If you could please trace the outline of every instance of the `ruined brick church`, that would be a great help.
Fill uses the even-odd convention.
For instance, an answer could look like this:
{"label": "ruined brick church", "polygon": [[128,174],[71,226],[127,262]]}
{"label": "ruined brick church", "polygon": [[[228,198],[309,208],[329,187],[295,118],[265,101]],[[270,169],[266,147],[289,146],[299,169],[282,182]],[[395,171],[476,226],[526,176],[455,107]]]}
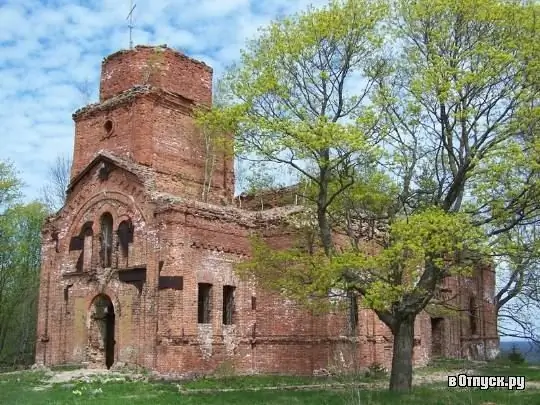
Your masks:
{"label": "ruined brick church", "polygon": [[[192,119],[194,106],[212,104],[212,68],[169,48],[140,46],[113,54],[102,61],[99,102],[83,107],[73,114],[75,125],[74,157],[65,206],[44,224],[36,360],[37,365],[79,364],[101,368],[132,364],[163,373],[208,373],[225,366],[239,373],[274,373],[311,374],[322,369],[336,371],[378,364],[389,368],[392,349],[392,335],[371,310],[355,306],[353,313],[315,314],[237,278],[232,266],[250,255],[249,234],[257,230],[276,246],[286,246],[291,237],[285,218],[302,209],[293,198],[280,198],[265,207],[248,196],[234,197],[234,175],[232,158],[219,155],[209,184],[205,167],[205,144]],[[414,361],[419,366],[434,357],[465,357],[483,359],[495,357],[499,343],[493,302],[495,279],[491,266],[477,266],[472,277],[447,279],[441,291],[459,310],[446,314],[421,313],[415,326]],[[204,185],[212,184],[207,198],[202,199]]]}

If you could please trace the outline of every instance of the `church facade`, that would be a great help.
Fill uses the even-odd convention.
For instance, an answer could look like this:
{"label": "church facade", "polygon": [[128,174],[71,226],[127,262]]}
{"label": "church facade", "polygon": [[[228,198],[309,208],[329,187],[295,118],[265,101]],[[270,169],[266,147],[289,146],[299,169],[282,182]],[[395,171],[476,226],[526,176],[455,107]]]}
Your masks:
{"label": "church facade", "polygon": [[[211,174],[205,168],[205,143],[192,118],[194,106],[212,104],[212,68],[170,48],[138,46],[131,50],[120,51],[103,59],[99,102],[84,107],[74,113],[75,141],[71,178],[65,206],[44,224],[36,354],[37,365],[80,364],[99,368],[134,365],[164,373],[210,373],[221,368],[241,373],[266,373],[313,374],[319,370],[340,371],[373,365],[390,366],[392,347],[392,335],[372,311],[360,306],[351,313],[315,314],[236,277],[232,266],[250,256],[249,235],[256,230],[275,246],[288,246],[291,238],[286,218],[302,210],[295,202],[294,189],[286,191],[293,196],[263,210],[257,201],[234,196],[233,160],[225,154],[217,157]],[[493,301],[495,282],[494,271],[488,266],[479,266],[472,277],[447,279],[442,291],[459,310],[445,316],[421,312],[415,327],[414,363],[421,366],[436,356],[487,359],[495,357],[499,345]]]}

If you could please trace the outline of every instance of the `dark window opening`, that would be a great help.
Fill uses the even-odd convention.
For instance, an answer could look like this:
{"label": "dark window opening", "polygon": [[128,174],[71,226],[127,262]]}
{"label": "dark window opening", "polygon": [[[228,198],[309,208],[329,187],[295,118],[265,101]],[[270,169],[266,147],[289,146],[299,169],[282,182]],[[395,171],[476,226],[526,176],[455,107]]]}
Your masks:
{"label": "dark window opening", "polygon": [[81,251],[77,260],[75,268],[77,273],[81,273],[83,272],[84,262],[84,251]]}
{"label": "dark window opening", "polygon": [[100,252],[102,268],[106,268],[111,267],[112,261],[113,232],[113,219],[110,213],[104,213],[101,218],[101,248]]}
{"label": "dark window opening", "polygon": [[128,256],[129,243],[133,243],[133,235],[134,233],[133,226],[130,220],[123,220],[119,225],[117,232],[119,240],[119,244],[121,252],[124,258]]}
{"label": "dark window opening", "polygon": [[142,293],[142,289],[146,281],[146,267],[141,267],[139,268],[131,268],[133,269],[119,271],[118,275],[120,281],[129,284],[134,285],[137,289],[140,295]]}
{"label": "dark window opening", "polygon": [[80,251],[76,265],[76,272],[82,272],[90,267],[92,255],[92,241],[93,235],[92,226],[92,222],[86,222],[83,226],[78,236],[74,236],[70,239],[69,250],[70,252],[75,251]]}
{"label": "dark window opening", "polygon": [[470,297],[469,302],[469,311],[470,331],[471,335],[475,335],[478,333],[477,316],[476,300],[474,297]]}
{"label": "dark window opening", "polygon": [[73,284],[68,284],[64,289],[64,296],[65,310],[66,314],[70,314],[69,305],[69,291]]}
{"label": "dark window opening", "polygon": [[431,353],[432,357],[438,357],[442,356],[443,352],[442,348],[443,338],[443,318],[431,318],[431,330],[432,338]]}
{"label": "dark window opening", "polygon": [[98,176],[99,180],[104,181],[108,180],[109,176],[113,169],[113,167],[111,164],[104,162],[101,166],[98,171]]}
{"label": "dark window opening", "polygon": [[158,289],[160,290],[165,289],[182,290],[183,288],[183,277],[181,276],[159,276],[158,285]]}
{"label": "dark window opening", "polygon": [[110,135],[112,133],[113,129],[113,122],[110,120],[106,120],[104,124],[104,128],[107,135]]}
{"label": "dark window opening", "polygon": [[198,285],[198,323],[203,324],[211,323],[211,300],[212,284],[200,283]]}
{"label": "dark window opening", "polygon": [[251,308],[252,310],[256,310],[256,298],[257,297],[253,296],[251,298]]}
{"label": "dark window opening", "polygon": [[355,334],[357,330],[358,322],[358,308],[357,295],[353,291],[349,291],[347,294],[349,302],[348,308],[349,310],[348,318],[349,324],[349,330],[351,334]]}
{"label": "dark window opening", "polygon": [[84,242],[83,238],[79,235],[75,236],[73,236],[70,240],[69,249],[70,253],[72,251],[78,251],[83,249]]}
{"label": "dark window opening", "polygon": [[69,299],[69,289],[74,285],[72,284],[68,284],[64,289],[64,300],[66,304],[68,303]]}
{"label": "dark window opening", "polygon": [[[70,253],[72,251],[84,250],[84,241],[85,237],[89,237],[93,236],[92,225],[94,224],[90,221],[84,224],[80,231],[79,235],[73,236],[70,240],[69,249]],[[58,235],[56,235],[56,240],[58,240]]]}
{"label": "dark window opening", "polygon": [[233,324],[234,303],[234,299],[235,287],[231,286],[223,286],[223,325],[229,325]]}
{"label": "dark window opening", "polygon": [[55,252],[58,253],[59,253],[59,233],[57,231],[53,231],[51,236],[53,241],[55,242]]}

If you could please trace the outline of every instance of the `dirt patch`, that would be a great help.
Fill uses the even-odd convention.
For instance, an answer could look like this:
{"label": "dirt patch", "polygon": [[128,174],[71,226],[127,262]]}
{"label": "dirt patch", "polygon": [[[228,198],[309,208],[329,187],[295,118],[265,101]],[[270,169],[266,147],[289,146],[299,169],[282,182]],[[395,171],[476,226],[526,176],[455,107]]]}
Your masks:
{"label": "dirt patch", "polygon": [[101,380],[115,381],[121,381],[126,380],[126,377],[132,377],[133,375],[118,372],[114,372],[106,369],[78,369],[80,370],[75,370],[52,372],[54,373],[47,382],[51,384],[60,383],[66,383],[72,381],[82,381],[89,382],[97,377]]}
{"label": "dirt patch", "polygon": [[138,381],[147,379],[148,378],[140,374],[132,373],[127,373],[115,371],[111,371],[106,369],[74,369],[76,370],[55,371],[47,370],[44,377],[41,381],[41,384],[32,388],[35,391],[41,391],[49,389],[55,384],[71,385],[77,382],[82,382],[89,383],[99,381],[100,383],[130,381]]}

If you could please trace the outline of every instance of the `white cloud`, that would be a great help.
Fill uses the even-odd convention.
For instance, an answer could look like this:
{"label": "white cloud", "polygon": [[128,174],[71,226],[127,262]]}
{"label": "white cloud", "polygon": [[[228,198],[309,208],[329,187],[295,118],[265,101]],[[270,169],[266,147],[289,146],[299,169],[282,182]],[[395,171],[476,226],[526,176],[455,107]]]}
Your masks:
{"label": "white cloud", "polygon": [[[76,2],[65,0],[3,0],[0,4],[0,148],[0,160],[9,159],[14,162],[27,186],[25,190],[28,198],[36,198],[46,177],[45,167],[59,155],[72,155],[74,128],[70,114],[87,102],[85,93],[90,93],[93,101],[97,99],[101,61],[105,56],[130,45],[126,19],[130,2],[114,0],[83,0]],[[135,0],[133,40],[135,44],[166,44],[212,66],[216,76],[222,73],[224,68],[236,59],[246,40],[256,35],[257,28],[284,14],[303,9],[310,3],[326,3],[321,0],[310,1],[305,0]]]}

